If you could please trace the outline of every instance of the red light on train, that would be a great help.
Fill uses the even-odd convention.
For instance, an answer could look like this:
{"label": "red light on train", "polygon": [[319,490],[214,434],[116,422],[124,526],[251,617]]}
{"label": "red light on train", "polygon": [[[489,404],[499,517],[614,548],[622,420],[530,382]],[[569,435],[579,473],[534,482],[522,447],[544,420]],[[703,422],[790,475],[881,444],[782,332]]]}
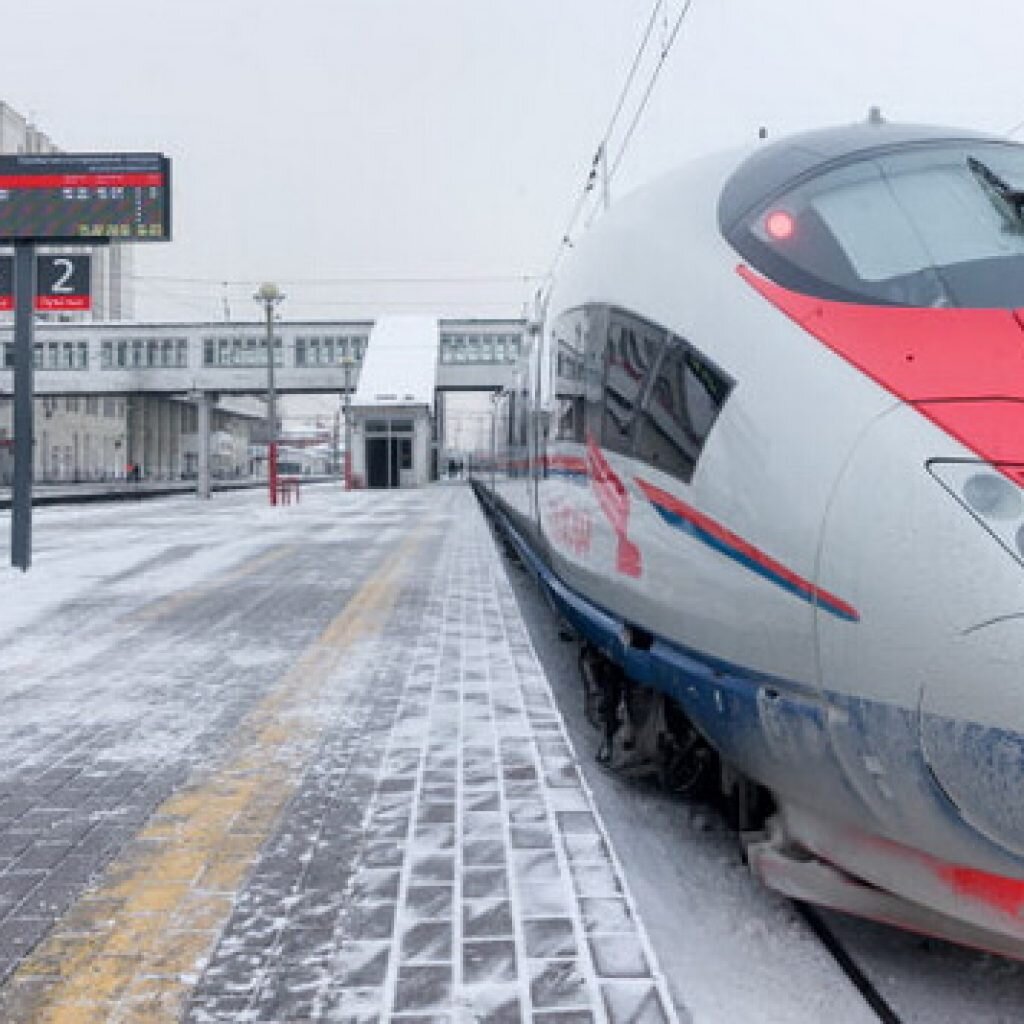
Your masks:
{"label": "red light on train", "polygon": [[795,222],[791,214],[780,209],[769,213],[765,218],[765,229],[770,238],[776,241],[785,241],[792,237],[795,232]]}

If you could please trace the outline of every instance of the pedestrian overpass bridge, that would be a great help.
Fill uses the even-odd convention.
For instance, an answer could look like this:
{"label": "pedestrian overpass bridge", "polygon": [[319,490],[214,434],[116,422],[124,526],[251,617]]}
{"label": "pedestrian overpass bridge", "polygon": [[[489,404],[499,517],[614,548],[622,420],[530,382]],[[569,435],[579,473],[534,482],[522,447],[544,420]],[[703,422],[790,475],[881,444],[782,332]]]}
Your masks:
{"label": "pedestrian overpass bridge", "polygon": [[[36,325],[34,348],[34,393],[39,397],[144,393],[156,395],[263,395],[268,387],[266,326],[253,322],[204,322],[194,323],[48,323]],[[374,321],[281,321],[274,325],[274,387],[280,394],[352,393],[357,385]],[[437,391],[494,391],[511,386],[526,329],[524,320],[439,320],[436,385]],[[12,326],[0,327],[0,396],[12,394],[14,357]]]}

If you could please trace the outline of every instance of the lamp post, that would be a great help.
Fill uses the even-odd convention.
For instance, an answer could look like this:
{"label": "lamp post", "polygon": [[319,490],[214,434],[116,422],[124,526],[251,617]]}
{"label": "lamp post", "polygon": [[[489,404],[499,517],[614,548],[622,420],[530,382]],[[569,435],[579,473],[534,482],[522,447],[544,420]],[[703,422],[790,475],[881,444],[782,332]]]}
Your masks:
{"label": "lamp post", "polygon": [[276,284],[268,282],[261,285],[253,298],[264,305],[266,324],[267,376],[267,442],[268,464],[268,483],[270,490],[270,502],[273,506],[277,501],[276,431],[276,398],[274,378],[274,348],[273,327],[274,307],[284,300],[285,296]]}

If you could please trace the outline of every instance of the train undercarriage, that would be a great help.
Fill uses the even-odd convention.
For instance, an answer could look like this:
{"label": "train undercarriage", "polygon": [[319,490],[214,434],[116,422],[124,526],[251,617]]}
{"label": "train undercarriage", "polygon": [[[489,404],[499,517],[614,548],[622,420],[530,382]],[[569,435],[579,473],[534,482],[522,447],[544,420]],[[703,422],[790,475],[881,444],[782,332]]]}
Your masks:
{"label": "train undercarriage", "polygon": [[762,828],[773,807],[769,792],[733,770],[696,729],[676,702],[664,693],[631,680],[619,665],[585,641],[580,648],[579,669],[582,683],[585,717],[602,736],[596,759],[605,766],[633,778],[653,779],[668,792],[719,805],[732,826],[742,831]]}

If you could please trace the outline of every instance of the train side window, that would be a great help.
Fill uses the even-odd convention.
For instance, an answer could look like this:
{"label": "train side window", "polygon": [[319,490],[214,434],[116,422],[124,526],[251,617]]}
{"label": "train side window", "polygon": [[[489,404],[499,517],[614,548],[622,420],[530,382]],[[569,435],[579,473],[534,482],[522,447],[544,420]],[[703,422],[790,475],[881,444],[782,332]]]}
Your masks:
{"label": "train side window", "polygon": [[732,382],[700,354],[679,339],[672,339],[659,366],[644,404],[638,429],[636,451],[637,458],[664,472],[689,482],[706,439],[732,388]]}
{"label": "train side window", "polygon": [[634,425],[647,378],[665,343],[666,334],[664,330],[619,310],[612,310],[609,317],[605,358],[603,417],[601,436],[603,447],[626,454],[632,454]]}

